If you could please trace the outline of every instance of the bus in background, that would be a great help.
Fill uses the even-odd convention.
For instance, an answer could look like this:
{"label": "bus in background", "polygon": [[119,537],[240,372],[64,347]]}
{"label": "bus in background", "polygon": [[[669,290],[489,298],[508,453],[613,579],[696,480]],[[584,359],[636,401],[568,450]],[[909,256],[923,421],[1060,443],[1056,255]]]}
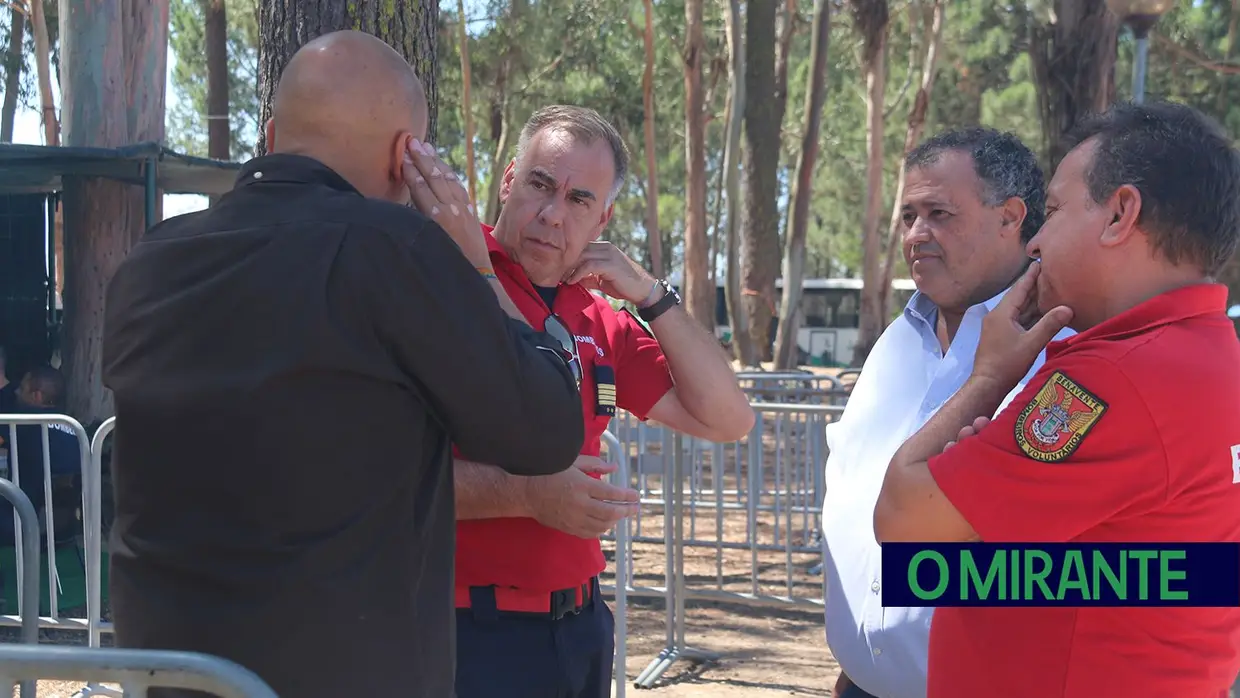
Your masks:
{"label": "bus in background", "polygon": [[[859,314],[862,284],[861,279],[841,278],[812,278],[803,280],[803,293],[798,307],[799,327],[797,335],[798,365],[834,367],[846,367],[850,365],[859,333]],[[716,334],[724,345],[730,344],[732,335],[727,309],[724,282],[721,278],[716,284]],[[897,279],[892,282],[893,294],[891,306],[893,313],[900,312],[917,288],[911,279]],[[772,319],[770,335],[773,344],[778,324],[778,317]],[[776,304],[782,288],[782,278],[776,281]],[[670,281],[680,291],[680,279],[677,273]]]}

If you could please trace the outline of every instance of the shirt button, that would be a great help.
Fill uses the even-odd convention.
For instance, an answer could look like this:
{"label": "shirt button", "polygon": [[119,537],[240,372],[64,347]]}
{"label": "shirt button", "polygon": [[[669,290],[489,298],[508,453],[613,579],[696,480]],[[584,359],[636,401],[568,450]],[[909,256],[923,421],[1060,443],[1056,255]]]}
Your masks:
{"label": "shirt button", "polygon": [[263,173],[261,171],[257,171],[252,174],[254,179],[260,179],[263,177]]}
{"label": "shirt button", "polygon": [[871,586],[871,588],[874,593],[878,593],[880,589],[880,585],[878,581],[874,581]]}
{"label": "shirt button", "polygon": [[876,656],[881,656],[882,652],[881,648],[874,648],[873,653]]}

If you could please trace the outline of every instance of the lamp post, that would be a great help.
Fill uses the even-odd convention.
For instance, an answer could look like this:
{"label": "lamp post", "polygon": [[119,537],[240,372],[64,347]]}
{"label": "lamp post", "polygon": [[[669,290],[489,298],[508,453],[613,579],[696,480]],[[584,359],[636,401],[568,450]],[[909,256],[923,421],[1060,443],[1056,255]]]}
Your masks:
{"label": "lamp post", "polygon": [[1106,0],[1107,7],[1119,17],[1131,30],[1136,40],[1136,50],[1134,55],[1133,76],[1133,100],[1141,104],[1144,100],[1146,69],[1148,50],[1148,34],[1160,17],[1174,6],[1176,0]]}

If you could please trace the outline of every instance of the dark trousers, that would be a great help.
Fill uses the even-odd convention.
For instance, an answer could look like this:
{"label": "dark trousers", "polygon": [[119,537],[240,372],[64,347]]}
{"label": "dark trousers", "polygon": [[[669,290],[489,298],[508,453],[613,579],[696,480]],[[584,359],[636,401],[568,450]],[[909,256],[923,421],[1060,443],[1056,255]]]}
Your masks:
{"label": "dark trousers", "polygon": [[876,698],[854,684],[850,684],[848,688],[843,691],[840,696],[834,698]]}
{"label": "dark trousers", "polygon": [[457,658],[455,691],[457,698],[610,698],[614,652],[614,617],[596,590],[580,613],[553,620],[549,617],[520,616],[477,607],[457,610]]}

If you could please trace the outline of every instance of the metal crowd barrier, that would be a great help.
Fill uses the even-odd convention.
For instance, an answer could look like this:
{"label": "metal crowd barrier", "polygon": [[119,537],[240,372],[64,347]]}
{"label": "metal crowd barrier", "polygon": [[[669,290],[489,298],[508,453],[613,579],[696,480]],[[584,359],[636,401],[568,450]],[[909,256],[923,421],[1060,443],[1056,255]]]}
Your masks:
{"label": "metal crowd barrier", "polygon": [[[636,686],[650,689],[679,658],[706,662],[718,656],[686,642],[685,600],[695,600],[823,610],[824,580],[818,572],[822,558],[820,518],[824,487],[822,464],[826,457],[825,425],[843,411],[843,405],[822,404],[834,398],[826,395],[794,404],[753,402],[757,418],[749,436],[731,444],[709,443],[621,414],[612,423],[621,451],[632,464],[629,485],[641,493],[642,510],[616,528],[616,544],[615,588],[633,596],[660,598],[665,601],[667,638],[664,649],[635,679]],[[663,584],[652,583],[652,562],[663,558]],[[693,556],[699,576],[686,574],[686,556]],[[713,580],[701,579],[704,566],[713,567]],[[617,647],[626,641],[617,628]]]}
{"label": "metal crowd barrier", "polygon": [[847,398],[851,388],[851,382],[828,374],[817,374],[805,371],[757,372],[740,372],[736,374],[738,385],[752,402],[791,404],[824,404],[843,405]]}
{"label": "metal crowd barrier", "polygon": [[[49,616],[39,616],[39,625],[45,628],[90,630],[91,647],[99,647],[99,620],[101,597],[101,501],[100,470],[96,459],[92,459],[91,442],[84,427],[72,417],[60,414],[0,414],[0,426],[6,425],[9,479],[20,488],[20,459],[16,447],[18,426],[40,426],[43,450],[44,530],[48,551]],[[60,617],[59,592],[62,588],[56,557],[54,514],[52,503],[49,437],[49,429],[53,426],[65,427],[76,437],[81,461],[83,564],[87,578],[86,591],[87,619]],[[12,615],[2,615],[0,625],[12,627],[22,625],[22,618]],[[25,564],[19,555],[16,570],[19,579],[24,579]],[[39,610],[39,592],[36,591],[34,609]],[[15,530],[22,530],[15,511]],[[35,584],[38,589],[38,576],[33,574]],[[25,601],[20,594],[19,605]]]}
{"label": "metal crowd barrier", "polygon": [[33,683],[37,679],[83,682],[94,681],[120,684],[125,698],[145,698],[149,688],[170,688],[196,690],[224,698],[277,698],[273,690],[254,673],[228,660],[203,654],[182,652],[48,646],[0,645],[0,691],[12,695],[14,683],[18,681]]}

